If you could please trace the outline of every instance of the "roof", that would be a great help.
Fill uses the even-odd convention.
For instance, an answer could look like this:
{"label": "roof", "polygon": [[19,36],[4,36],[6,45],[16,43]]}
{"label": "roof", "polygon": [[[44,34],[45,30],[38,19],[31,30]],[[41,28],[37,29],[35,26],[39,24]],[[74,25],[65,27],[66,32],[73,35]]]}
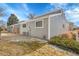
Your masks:
{"label": "roof", "polygon": [[40,17],[47,16],[45,15],[55,14],[63,12],[63,10],[61,9],[56,9],[52,11],[51,11],[39,16],[37,16],[33,19]]}
{"label": "roof", "polygon": [[[62,9],[57,9],[52,11],[51,11],[39,16],[36,16],[34,19],[41,17],[48,15],[60,13],[64,12],[63,11]],[[31,19],[27,21],[33,21]],[[26,21],[22,21],[20,22],[24,22]]]}
{"label": "roof", "polygon": [[[34,19],[41,17],[48,15],[60,13],[63,13],[63,10],[61,9],[56,9],[52,11],[51,11],[39,16],[36,16]],[[18,23],[16,24],[23,23],[33,21],[35,20],[33,20],[29,19],[31,20],[21,21]]]}

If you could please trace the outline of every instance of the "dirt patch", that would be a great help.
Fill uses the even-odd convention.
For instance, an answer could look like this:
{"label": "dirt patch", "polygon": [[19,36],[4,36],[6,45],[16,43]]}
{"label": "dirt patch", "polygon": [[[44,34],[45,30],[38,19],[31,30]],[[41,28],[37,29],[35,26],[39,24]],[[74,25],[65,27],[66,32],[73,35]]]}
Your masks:
{"label": "dirt patch", "polygon": [[[66,51],[61,51],[54,49],[56,48],[51,48],[50,46],[46,44],[46,45],[35,51],[29,54],[29,55],[36,56],[64,56],[71,55]],[[26,53],[26,55],[27,55],[27,54]]]}
{"label": "dirt patch", "polygon": [[18,55],[16,56],[28,54],[36,50],[37,49],[41,48],[44,44],[45,46],[45,43],[31,42],[27,43],[29,42],[14,42],[4,41],[0,41],[0,55],[13,56],[11,55],[15,56]]}
{"label": "dirt patch", "polygon": [[[28,56],[28,55],[35,56],[59,56],[72,55],[67,52],[58,50],[56,50],[53,46],[53,48],[49,46],[49,44],[48,43],[38,39],[34,38],[26,38],[26,37],[13,34],[7,33],[3,33],[6,35],[3,35],[1,40],[0,41],[0,55],[5,56],[25,56],[23,55]],[[24,41],[16,41],[17,40],[26,40]],[[11,41],[11,40],[15,40],[15,41]]]}

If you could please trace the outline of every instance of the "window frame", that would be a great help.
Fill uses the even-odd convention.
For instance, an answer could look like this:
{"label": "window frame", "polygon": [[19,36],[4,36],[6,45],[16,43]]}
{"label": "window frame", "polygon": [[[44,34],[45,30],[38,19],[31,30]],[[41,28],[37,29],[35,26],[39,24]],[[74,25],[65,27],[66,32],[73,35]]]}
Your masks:
{"label": "window frame", "polygon": [[62,27],[65,28],[65,24],[63,24]]}
{"label": "window frame", "polygon": [[27,25],[26,24],[22,24],[22,25],[23,28],[26,28],[26,26],[23,26],[23,25]]}
{"label": "window frame", "polygon": [[[36,21],[35,22],[35,28],[44,28],[44,20],[38,20]],[[40,22],[38,21],[42,21],[42,26],[40,27],[36,27],[36,22]]]}

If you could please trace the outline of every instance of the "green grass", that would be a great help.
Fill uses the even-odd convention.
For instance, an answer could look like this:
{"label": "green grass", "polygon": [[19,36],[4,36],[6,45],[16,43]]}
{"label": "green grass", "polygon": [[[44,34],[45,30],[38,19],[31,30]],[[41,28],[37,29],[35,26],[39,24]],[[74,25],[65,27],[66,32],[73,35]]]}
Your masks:
{"label": "green grass", "polygon": [[49,42],[49,43],[59,46],[63,47],[65,49],[69,49],[79,54],[79,42],[76,41],[72,39],[70,39],[66,37],[64,38],[63,36],[63,38],[59,36],[56,36],[52,38],[51,39]]}

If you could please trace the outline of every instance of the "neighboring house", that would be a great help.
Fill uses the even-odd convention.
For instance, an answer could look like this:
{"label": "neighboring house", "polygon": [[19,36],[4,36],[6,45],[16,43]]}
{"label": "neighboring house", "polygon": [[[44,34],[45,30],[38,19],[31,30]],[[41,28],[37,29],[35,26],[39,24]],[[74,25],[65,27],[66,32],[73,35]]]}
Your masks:
{"label": "neighboring house", "polygon": [[59,35],[64,33],[68,31],[69,28],[67,20],[66,21],[65,16],[63,10],[54,10],[56,11],[50,12],[48,13],[34,18],[33,20],[30,20],[19,23],[20,27],[20,32],[19,30],[20,34],[24,34],[24,35],[37,37],[41,38],[50,39],[51,37]]}
{"label": "neighboring house", "polygon": [[20,25],[18,24],[13,24],[15,25],[8,26],[7,30],[9,31],[7,32],[11,32],[16,34],[20,34]]}
{"label": "neighboring house", "polygon": [[17,34],[20,34],[20,25],[18,24],[14,24],[13,28],[13,32]]}
{"label": "neighboring house", "polygon": [[73,28],[74,24],[71,22],[69,22],[69,31],[72,31],[74,27]]}
{"label": "neighboring house", "polygon": [[69,31],[71,31],[78,28],[79,27],[74,24],[75,23],[69,22],[69,23]]}
{"label": "neighboring house", "polygon": [[13,32],[13,26],[15,25],[9,25],[11,26],[7,26],[7,31],[9,32]]}

